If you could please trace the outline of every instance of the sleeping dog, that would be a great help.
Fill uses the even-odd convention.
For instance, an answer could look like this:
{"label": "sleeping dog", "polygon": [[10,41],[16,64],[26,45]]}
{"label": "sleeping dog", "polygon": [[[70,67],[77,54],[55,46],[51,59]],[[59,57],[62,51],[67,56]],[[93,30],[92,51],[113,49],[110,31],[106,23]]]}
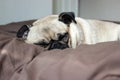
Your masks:
{"label": "sleeping dog", "polygon": [[[62,34],[58,34],[58,39],[56,40],[51,39],[49,43],[44,42],[38,43],[34,43],[35,45],[39,45],[43,47],[49,49],[47,50],[56,49],[64,49],[70,47],[68,45],[68,41],[69,37],[68,33],[63,34],[61,35]],[[22,40],[25,40],[27,37],[29,30],[29,28],[32,26],[28,25],[24,25],[18,30],[17,35],[18,38],[22,38]]]}
{"label": "sleeping dog", "polygon": [[[55,40],[51,43],[55,43],[56,41],[57,45],[62,39],[60,40],[59,36],[62,35],[66,35],[67,32],[68,34],[67,42],[65,42],[66,45],[71,48],[75,48],[81,44],[94,44],[102,42],[112,41],[116,41],[120,39],[120,25],[115,23],[102,21],[98,20],[84,19],[79,17],[75,17],[74,13],[72,12],[64,12],[57,15],[52,15],[45,17],[41,19],[39,19],[33,23],[32,27],[28,28],[27,26],[24,30],[20,29],[17,34],[18,37],[22,35],[24,38],[25,38],[25,42],[31,44],[42,44],[42,43],[46,44],[50,44],[52,39],[53,40]],[[26,32],[27,36],[25,37],[23,36]],[[62,46],[62,43],[61,45],[58,46]],[[21,34],[22,32],[23,34]]]}

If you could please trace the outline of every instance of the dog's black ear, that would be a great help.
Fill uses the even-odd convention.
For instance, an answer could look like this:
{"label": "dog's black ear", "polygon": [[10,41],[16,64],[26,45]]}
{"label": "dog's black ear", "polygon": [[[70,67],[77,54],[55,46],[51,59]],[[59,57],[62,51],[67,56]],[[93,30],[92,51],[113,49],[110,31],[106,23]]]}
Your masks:
{"label": "dog's black ear", "polygon": [[65,24],[69,24],[73,21],[75,23],[77,23],[75,19],[75,15],[74,12],[64,12],[60,14],[59,17],[59,21],[61,21],[65,23]]}
{"label": "dog's black ear", "polygon": [[18,31],[16,36],[19,38],[22,38],[25,32],[29,32],[29,26],[27,25],[23,25]]}

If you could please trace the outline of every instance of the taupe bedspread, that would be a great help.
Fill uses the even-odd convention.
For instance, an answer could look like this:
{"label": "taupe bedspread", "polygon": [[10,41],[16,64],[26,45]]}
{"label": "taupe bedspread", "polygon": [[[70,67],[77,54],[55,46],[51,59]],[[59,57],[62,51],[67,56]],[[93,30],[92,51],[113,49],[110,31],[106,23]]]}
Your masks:
{"label": "taupe bedspread", "polygon": [[40,46],[27,44],[20,40],[15,37],[17,31],[22,25],[27,24],[31,24],[34,20],[31,21],[28,21],[16,23],[13,23],[5,25],[1,25],[0,28],[0,80],[120,80],[120,42],[118,41],[101,43],[93,45],[80,45],[78,48],[74,49],[70,49],[70,48],[62,50],[55,49],[55,50],[48,51],[41,47]]}

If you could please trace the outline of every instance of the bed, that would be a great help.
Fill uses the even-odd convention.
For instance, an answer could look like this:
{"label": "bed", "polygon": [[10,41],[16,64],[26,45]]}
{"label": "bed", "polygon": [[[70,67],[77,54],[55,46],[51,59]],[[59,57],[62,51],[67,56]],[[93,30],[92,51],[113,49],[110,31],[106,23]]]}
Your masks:
{"label": "bed", "polygon": [[120,80],[120,42],[118,41],[107,42],[95,44],[96,45],[81,45],[75,49],[68,48],[61,50],[59,49],[47,50],[42,47],[35,45],[25,43],[21,40],[17,38],[16,37],[16,33],[21,26],[25,24],[27,24],[29,25],[36,20],[28,20],[30,21],[15,22],[4,25],[0,25],[0,80]]}

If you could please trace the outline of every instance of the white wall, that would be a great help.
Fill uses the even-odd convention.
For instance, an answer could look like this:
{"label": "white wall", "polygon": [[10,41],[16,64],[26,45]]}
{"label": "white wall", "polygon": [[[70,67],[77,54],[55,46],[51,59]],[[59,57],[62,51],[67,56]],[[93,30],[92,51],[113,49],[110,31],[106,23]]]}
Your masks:
{"label": "white wall", "polygon": [[52,0],[0,0],[0,24],[5,24],[7,23],[20,21],[24,20],[37,19],[45,16],[48,15],[52,14]]}
{"label": "white wall", "polygon": [[86,18],[103,19],[106,20],[111,20],[120,21],[120,0],[80,0],[79,16]]}
{"label": "white wall", "polygon": [[70,11],[74,12],[77,17],[78,15],[78,0],[53,0],[53,13],[56,14],[60,14],[62,12],[70,12]]}

